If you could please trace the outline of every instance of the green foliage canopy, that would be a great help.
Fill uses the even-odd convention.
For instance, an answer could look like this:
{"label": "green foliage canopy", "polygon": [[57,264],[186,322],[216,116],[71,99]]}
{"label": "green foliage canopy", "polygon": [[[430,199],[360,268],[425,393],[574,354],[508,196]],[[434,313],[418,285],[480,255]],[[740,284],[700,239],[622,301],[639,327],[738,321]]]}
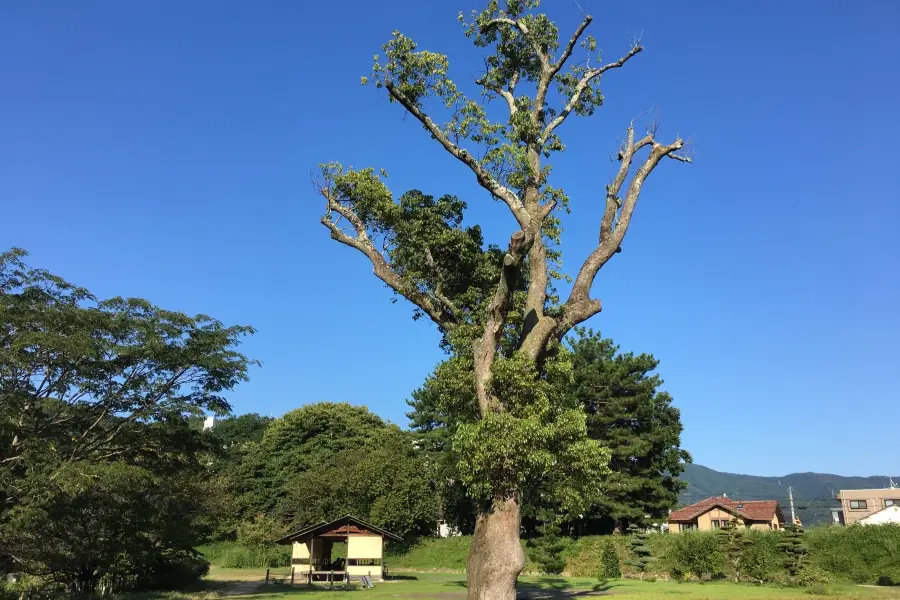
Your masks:
{"label": "green foliage canopy", "polygon": [[0,558],[11,559],[15,568],[43,576],[78,593],[92,593],[98,585],[110,592],[129,587],[157,587],[200,577],[205,567],[192,550],[210,530],[204,460],[214,449],[193,422],[206,411],[222,413],[230,409],[222,394],[245,379],[253,362],[235,350],[242,337],[254,331],[249,327],[225,325],[203,314],[193,317],[157,307],[145,300],[118,298],[99,300],[87,290],[24,263],[25,251],[14,249],[0,255],[0,531]]}

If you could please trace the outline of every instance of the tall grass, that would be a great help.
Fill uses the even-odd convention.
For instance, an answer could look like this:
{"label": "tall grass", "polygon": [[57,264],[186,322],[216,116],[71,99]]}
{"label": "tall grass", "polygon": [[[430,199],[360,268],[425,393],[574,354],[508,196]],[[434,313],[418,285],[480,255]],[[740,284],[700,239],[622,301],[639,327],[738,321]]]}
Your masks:
{"label": "tall grass", "polygon": [[252,568],[285,567],[290,565],[290,548],[286,546],[262,549],[252,549],[235,542],[217,542],[197,548],[199,552],[213,565],[226,568]]}
{"label": "tall grass", "polygon": [[846,581],[866,584],[887,583],[883,578],[892,579],[895,585],[900,584],[900,525],[887,525],[836,527],[823,527],[810,529],[806,536],[810,552],[810,561],[822,569]]}

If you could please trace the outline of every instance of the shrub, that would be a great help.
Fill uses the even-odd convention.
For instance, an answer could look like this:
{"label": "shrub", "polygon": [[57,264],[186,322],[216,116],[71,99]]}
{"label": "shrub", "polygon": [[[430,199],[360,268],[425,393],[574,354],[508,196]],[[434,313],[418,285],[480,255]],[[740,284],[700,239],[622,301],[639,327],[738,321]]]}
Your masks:
{"label": "shrub", "polygon": [[601,569],[599,577],[602,580],[614,579],[622,577],[618,554],[612,542],[606,539],[602,545],[601,554]]}
{"label": "shrub", "polygon": [[806,543],[804,530],[801,526],[793,524],[789,524],[781,534],[777,546],[782,554],[783,566],[788,570],[792,577],[798,577],[805,564],[806,556],[810,552]]}
{"label": "shrub", "polygon": [[652,550],[648,543],[649,534],[638,528],[636,524],[631,524],[627,530],[630,535],[629,544],[631,552],[634,558],[625,561],[625,563],[637,569],[641,575],[642,580],[644,574],[655,559],[652,555]]}
{"label": "shrub", "polygon": [[813,565],[807,565],[799,572],[795,580],[798,585],[809,588],[813,587],[826,586],[833,583],[833,578],[825,571]]}
{"label": "shrub", "polygon": [[566,566],[561,554],[565,549],[566,545],[560,537],[559,532],[559,527],[555,519],[545,516],[546,520],[538,527],[539,537],[529,539],[526,545],[529,557],[544,573],[553,574],[560,574]]}
{"label": "shrub", "polygon": [[703,532],[693,532],[687,531],[674,536],[675,542],[671,554],[672,563],[671,570],[673,576],[678,572],[685,574],[689,573],[694,574],[701,582],[706,576],[710,577],[722,575],[724,566],[724,557],[719,542],[714,534]]}
{"label": "shrub", "polygon": [[744,544],[739,561],[740,574],[742,578],[748,579],[756,583],[771,582],[777,578],[781,571],[776,545],[777,541],[776,536],[771,532],[749,531],[744,533]]}
{"label": "shrub", "polygon": [[817,566],[841,580],[862,584],[876,584],[881,576],[900,575],[900,525],[885,525],[811,528],[805,536],[810,551],[808,562]]}
{"label": "shrub", "polygon": [[178,553],[178,555],[172,555],[160,558],[147,566],[146,572],[138,579],[136,587],[140,589],[151,589],[155,590],[168,589],[179,589],[187,587],[195,583],[208,573],[211,564],[203,556],[185,553]]}
{"label": "shrub", "polygon": [[252,568],[285,567],[290,565],[290,549],[285,546],[279,546],[267,548],[249,548],[237,542],[219,542],[207,545],[198,548],[203,556],[211,563],[219,567],[232,568]]}

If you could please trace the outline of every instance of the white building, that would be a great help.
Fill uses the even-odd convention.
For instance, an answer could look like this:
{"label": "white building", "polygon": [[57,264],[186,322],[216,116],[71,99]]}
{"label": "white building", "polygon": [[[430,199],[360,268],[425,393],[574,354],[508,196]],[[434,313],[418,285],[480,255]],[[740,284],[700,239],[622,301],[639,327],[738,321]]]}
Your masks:
{"label": "white building", "polygon": [[895,505],[890,505],[868,516],[858,520],[857,523],[861,525],[895,524],[900,524],[900,506],[893,504]]}

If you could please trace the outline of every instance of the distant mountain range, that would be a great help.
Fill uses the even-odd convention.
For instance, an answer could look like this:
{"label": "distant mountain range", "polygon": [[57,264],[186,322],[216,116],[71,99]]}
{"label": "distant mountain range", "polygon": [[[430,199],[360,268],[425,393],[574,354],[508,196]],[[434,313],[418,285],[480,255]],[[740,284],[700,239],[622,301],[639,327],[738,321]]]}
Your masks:
{"label": "distant mountain range", "polygon": [[[679,503],[690,504],[709,497],[726,494],[731,498],[742,500],[778,500],[787,519],[791,519],[788,498],[788,488],[792,487],[797,515],[805,526],[830,521],[831,517],[830,508],[840,506],[833,496],[842,489],[868,489],[889,487],[889,476],[853,477],[815,473],[795,473],[777,477],[764,477],[720,472],[697,464],[688,464],[680,479],[689,485],[680,495]],[[894,481],[900,484],[900,477],[894,476]]]}

